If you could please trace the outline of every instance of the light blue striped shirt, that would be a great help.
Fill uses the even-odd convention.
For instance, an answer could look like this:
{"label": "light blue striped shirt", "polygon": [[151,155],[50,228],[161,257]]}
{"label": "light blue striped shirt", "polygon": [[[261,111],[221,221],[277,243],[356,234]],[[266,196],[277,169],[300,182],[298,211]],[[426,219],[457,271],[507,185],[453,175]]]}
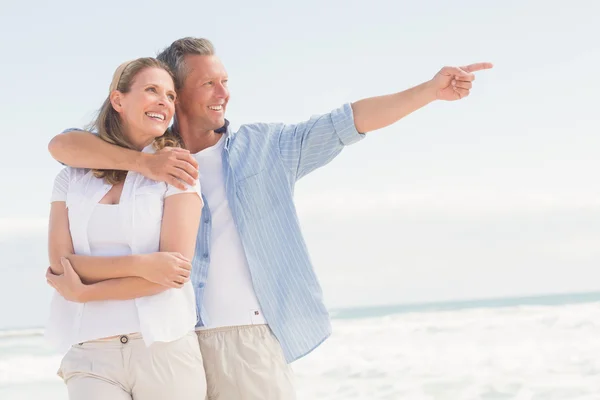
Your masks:
{"label": "light blue striped shirt", "polygon": [[[340,108],[296,125],[274,124],[244,124],[236,133],[228,131],[223,152],[223,164],[227,198],[247,259],[254,289],[267,323],[281,344],[287,362],[292,362],[312,351],[331,334],[329,315],[323,302],[322,291],[314,272],[300,228],[293,198],[295,184],[298,179],[331,161],[346,146],[364,138],[356,130],[350,103]],[[207,314],[202,306],[202,301],[210,263],[211,215],[207,200],[204,199],[203,215],[197,239],[191,280],[195,288],[199,317],[198,327],[209,323]]]}
{"label": "light blue striped shirt", "polygon": [[[351,104],[345,104],[340,108],[295,125],[275,124],[245,124],[235,133],[228,131],[223,153],[223,164],[227,198],[246,255],[255,292],[267,323],[281,344],[287,362],[292,362],[312,351],[331,334],[329,315],[323,302],[322,291],[314,272],[300,228],[293,200],[294,186],[298,179],[331,161],[345,146],[365,138],[356,131]],[[191,280],[195,290],[198,313],[198,328],[210,322],[202,303],[210,262],[211,214],[207,200],[203,195],[204,205],[196,245]],[[63,131],[82,130],[74,128]]]}

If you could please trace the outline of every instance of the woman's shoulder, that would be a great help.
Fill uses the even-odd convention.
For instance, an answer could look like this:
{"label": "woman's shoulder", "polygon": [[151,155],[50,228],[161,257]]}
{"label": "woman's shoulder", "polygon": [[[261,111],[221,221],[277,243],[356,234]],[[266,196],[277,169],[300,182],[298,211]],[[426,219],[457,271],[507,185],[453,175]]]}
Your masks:
{"label": "woman's shoulder", "polygon": [[81,180],[90,173],[91,169],[77,168],[67,166],[62,169],[58,173],[55,178],[55,183],[65,184],[69,185],[70,184],[76,183]]}
{"label": "woman's shoulder", "polygon": [[134,172],[129,172],[136,175],[133,183],[135,186],[136,192],[141,193],[147,192],[160,193],[164,194],[167,189],[167,183],[161,181],[157,181],[144,176],[138,173]]}

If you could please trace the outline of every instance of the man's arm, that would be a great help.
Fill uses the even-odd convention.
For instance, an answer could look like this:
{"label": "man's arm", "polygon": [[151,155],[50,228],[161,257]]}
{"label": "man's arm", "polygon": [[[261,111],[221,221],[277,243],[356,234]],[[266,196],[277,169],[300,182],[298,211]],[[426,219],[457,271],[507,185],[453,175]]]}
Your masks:
{"label": "man's arm", "polygon": [[490,63],[481,63],[460,67],[443,67],[432,80],[404,91],[389,95],[363,99],[324,115],[311,118],[310,120],[299,124],[283,126],[279,132],[278,142],[281,159],[297,179],[326,164],[341,152],[344,146],[354,143],[364,137],[364,133],[383,128],[392,124],[435,100],[457,100],[468,96],[474,79],[473,72],[493,67]]}
{"label": "man's arm", "polygon": [[399,93],[363,99],[353,103],[352,106],[355,126],[358,132],[364,133],[374,131],[390,125],[398,121],[404,117],[436,100],[435,93],[429,86],[428,82],[417,86]]}
{"label": "man's arm", "polygon": [[448,101],[459,100],[469,95],[475,76],[472,72],[492,68],[492,63],[479,63],[461,67],[444,67],[429,81],[404,91],[394,94],[363,99],[352,104],[355,125],[358,131],[363,133],[373,131],[390,125],[421,108],[436,100],[444,100]]}
{"label": "man's arm", "polygon": [[92,133],[78,130],[70,130],[56,136],[48,144],[48,149],[53,158],[66,165],[77,168],[108,169],[135,171],[153,180],[166,182],[180,189],[185,189],[185,182],[192,186],[198,177],[198,165],[196,161],[186,149],[167,147],[153,154],[145,153],[110,144]]}
{"label": "man's arm", "polygon": [[101,139],[96,135],[89,132],[78,130],[70,130],[56,136],[49,142],[48,149],[53,158],[64,164],[77,168],[109,169],[135,171],[140,173],[143,168],[143,158],[148,155],[137,151],[113,145]]}

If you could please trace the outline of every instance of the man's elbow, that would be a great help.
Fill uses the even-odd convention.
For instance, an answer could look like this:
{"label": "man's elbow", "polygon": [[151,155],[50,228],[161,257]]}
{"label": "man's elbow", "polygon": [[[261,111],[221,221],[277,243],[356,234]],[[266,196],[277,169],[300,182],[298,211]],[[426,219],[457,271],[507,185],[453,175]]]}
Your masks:
{"label": "man's elbow", "polygon": [[54,159],[58,161],[62,161],[61,156],[65,147],[65,142],[68,138],[65,137],[65,134],[59,134],[51,139],[48,145],[48,150],[51,155]]}

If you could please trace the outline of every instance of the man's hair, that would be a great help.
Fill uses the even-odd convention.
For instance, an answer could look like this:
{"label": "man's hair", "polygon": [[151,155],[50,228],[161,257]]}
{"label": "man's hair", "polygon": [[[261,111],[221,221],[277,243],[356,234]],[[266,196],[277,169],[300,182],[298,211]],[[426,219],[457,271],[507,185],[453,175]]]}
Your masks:
{"label": "man's hair", "polygon": [[186,66],[184,59],[186,55],[205,55],[209,56],[215,54],[215,49],[213,45],[208,39],[201,38],[185,37],[187,38],[178,39],[160,53],[157,57],[158,59],[168,65],[173,72],[175,79],[175,87],[177,91],[183,87],[186,78],[189,71]]}

